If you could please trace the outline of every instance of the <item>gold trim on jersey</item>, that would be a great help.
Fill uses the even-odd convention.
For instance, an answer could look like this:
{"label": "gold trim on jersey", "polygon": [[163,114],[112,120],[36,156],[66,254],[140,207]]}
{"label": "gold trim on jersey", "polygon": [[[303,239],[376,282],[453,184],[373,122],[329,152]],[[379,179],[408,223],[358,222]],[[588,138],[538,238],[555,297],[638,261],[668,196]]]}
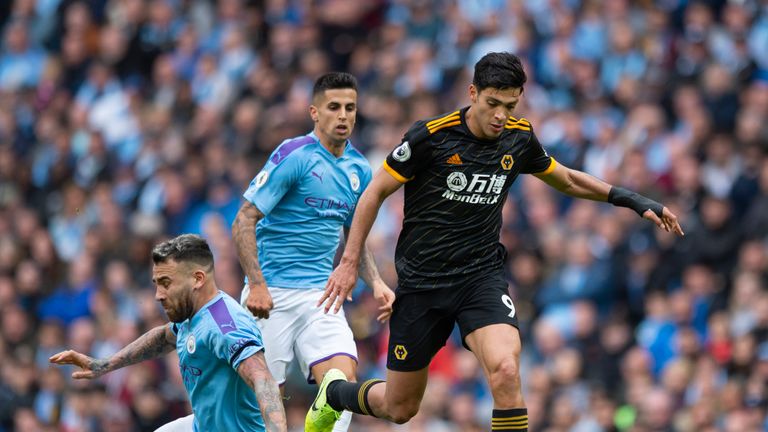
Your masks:
{"label": "gold trim on jersey", "polygon": [[391,167],[385,159],[383,163],[383,168],[393,177],[398,181],[401,183],[405,183],[413,179],[411,178],[406,178],[400,174]]}
{"label": "gold trim on jersey", "polygon": [[515,117],[509,116],[507,122],[510,123],[515,123],[524,122],[528,124],[530,127],[530,121],[525,118],[516,119]]}
{"label": "gold trim on jersey", "polygon": [[556,160],[552,157],[550,157],[550,162],[551,160],[549,167],[543,171],[542,172],[534,173],[534,175],[538,176],[542,176],[550,174],[556,168],[557,164]]}
{"label": "gold trim on jersey", "polygon": [[429,130],[430,134],[433,134],[440,130],[448,127],[457,126],[461,124],[460,118],[455,121],[447,123],[445,123],[433,129]]}
{"label": "gold trim on jersey", "polygon": [[440,118],[431,121],[426,123],[426,126],[430,134],[432,134],[441,129],[452,126],[461,124],[459,110]]}
{"label": "gold trim on jersey", "polygon": [[429,128],[433,127],[439,124],[440,123],[447,121],[452,117],[458,117],[459,115],[459,110],[458,110],[451,113],[437,119],[427,122],[426,125]]}
{"label": "gold trim on jersey", "polygon": [[526,119],[522,118],[518,120],[511,116],[505,124],[505,129],[517,129],[527,131],[531,131],[531,126],[530,122]]}

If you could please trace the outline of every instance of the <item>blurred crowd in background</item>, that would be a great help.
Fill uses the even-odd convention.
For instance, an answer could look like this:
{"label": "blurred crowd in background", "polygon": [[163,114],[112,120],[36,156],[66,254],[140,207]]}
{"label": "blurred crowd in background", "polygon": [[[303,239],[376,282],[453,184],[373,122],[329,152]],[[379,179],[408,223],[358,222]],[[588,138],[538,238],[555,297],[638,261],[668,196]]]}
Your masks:
{"label": "blurred crowd in background", "polygon": [[[340,70],[355,74],[360,84],[359,111],[353,141],[376,169],[413,121],[466,106],[473,64],[488,51],[510,51],[523,57],[529,77],[517,114],[530,120],[543,146],[561,163],[658,199],[679,216],[686,236],[679,240],[629,211],[601,203],[569,200],[532,176],[520,176],[507,199],[501,240],[508,249],[508,277],[523,333],[522,376],[532,431],[563,432],[620,431],[757,432],[768,428],[768,0],[2,0],[0,8],[0,431],[93,432],[149,431],[190,411],[174,355],[115,372],[95,382],[72,382],[68,369],[51,368],[46,359],[67,347],[98,357],[106,357],[167,318],[153,298],[149,252],[157,241],[185,232],[202,233],[214,248],[218,286],[238,299],[243,279],[229,230],[248,184],[280,141],[312,130],[308,109],[313,80],[325,71]],[[355,415],[350,431],[488,431],[492,402],[477,362],[455,335],[434,360],[427,393],[418,416],[402,427]],[[359,377],[383,377],[387,328],[375,322],[376,303],[363,285],[345,309],[360,347]],[[386,200],[368,242],[387,283],[397,286],[392,257],[403,214],[401,194]],[[290,430],[298,432],[315,391],[295,372],[285,387]]]}

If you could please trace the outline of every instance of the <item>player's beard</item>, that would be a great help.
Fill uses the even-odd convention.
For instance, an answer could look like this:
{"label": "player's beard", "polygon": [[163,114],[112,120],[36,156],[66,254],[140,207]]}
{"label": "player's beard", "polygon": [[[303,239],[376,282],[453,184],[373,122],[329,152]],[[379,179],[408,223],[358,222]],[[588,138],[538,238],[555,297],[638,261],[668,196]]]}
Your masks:
{"label": "player's beard", "polygon": [[185,292],[181,293],[177,302],[173,302],[169,307],[165,308],[166,313],[170,321],[175,323],[179,323],[184,321],[192,316],[194,310],[191,295],[192,290],[190,288],[185,290]]}

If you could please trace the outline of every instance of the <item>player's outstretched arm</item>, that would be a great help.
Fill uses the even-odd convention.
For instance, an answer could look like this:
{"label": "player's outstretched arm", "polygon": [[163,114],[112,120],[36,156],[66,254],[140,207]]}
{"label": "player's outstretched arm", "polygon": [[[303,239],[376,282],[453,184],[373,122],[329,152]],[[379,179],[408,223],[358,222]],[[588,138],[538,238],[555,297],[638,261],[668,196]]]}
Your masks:
{"label": "player's outstretched arm", "polygon": [[245,202],[240,209],[232,225],[232,233],[241,266],[248,279],[250,292],[245,304],[246,308],[258,318],[269,318],[269,312],[273,307],[273,301],[269,292],[258,261],[257,243],[255,229],[256,225],[265,215],[250,202]]}
{"label": "player's outstretched arm", "polygon": [[237,370],[242,379],[253,389],[256,395],[266,427],[266,431],[271,432],[278,431],[282,432],[287,431],[287,421],[278,385],[274,380],[267,367],[265,358],[263,352],[257,352],[257,353],[242,361]]}
{"label": "player's outstretched arm", "polygon": [[325,304],[325,313],[333,307],[336,314],[339,310],[343,302],[349,295],[357,280],[358,272],[365,241],[376,218],[379,209],[384,200],[403,185],[383,169],[379,169],[359,200],[340,263],[332,273],[326,285],[326,290],[318,302],[318,306]]}
{"label": "player's outstretched arm", "polygon": [[49,362],[56,364],[73,364],[83,369],[72,373],[73,379],[92,379],[117,369],[166,354],[175,349],[176,337],[167,324],[152,329],[112,356],[106,359],[95,359],[84,354],[71,350],[60,352],[50,357]]}
{"label": "player's outstretched arm", "polygon": [[574,197],[600,201],[607,201],[614,205],[629,208],[637,212],[640,216],[653,222],[660,228],[680,236],[684,235],[676,215],[660,203],[641,195],[623,188],[611,185],[584,172],[568,168],[562,165],[558,164],[551,172],[537,176],[547,184],[564,193]]}

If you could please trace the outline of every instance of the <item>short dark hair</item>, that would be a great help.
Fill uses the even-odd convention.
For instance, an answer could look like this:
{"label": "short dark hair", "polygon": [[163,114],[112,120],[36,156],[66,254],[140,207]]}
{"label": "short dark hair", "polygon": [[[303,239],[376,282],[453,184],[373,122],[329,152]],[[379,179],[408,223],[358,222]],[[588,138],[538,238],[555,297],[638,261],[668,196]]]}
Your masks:
{"label": "short dark hair", "polygon": [[511,88],[522,88],[527,79],[522,63],[519,57],[513,54],[506,52],[491,52],[482,57],[475,65],[474,71],[473,82],[478,92],[486,88],[506,89]]}
{"label": "short dark hair", "polygon": [[184,234],[158,244],[152,249],[152,259],[155,264],[164,263],[171,260],[178,262],[191,262],[204,267],[209,271],[213,266],[213,255],[207,241],[198,235],[190,234]]}
{"label": "short dark hair", "polygon": [[353,75],[343,72],[330,72],[319,77],[315,82],[313,87],[312,96],[314,97],[327,90],[334,89],[352,89],[356,91],[358,90],[357,81]]}

